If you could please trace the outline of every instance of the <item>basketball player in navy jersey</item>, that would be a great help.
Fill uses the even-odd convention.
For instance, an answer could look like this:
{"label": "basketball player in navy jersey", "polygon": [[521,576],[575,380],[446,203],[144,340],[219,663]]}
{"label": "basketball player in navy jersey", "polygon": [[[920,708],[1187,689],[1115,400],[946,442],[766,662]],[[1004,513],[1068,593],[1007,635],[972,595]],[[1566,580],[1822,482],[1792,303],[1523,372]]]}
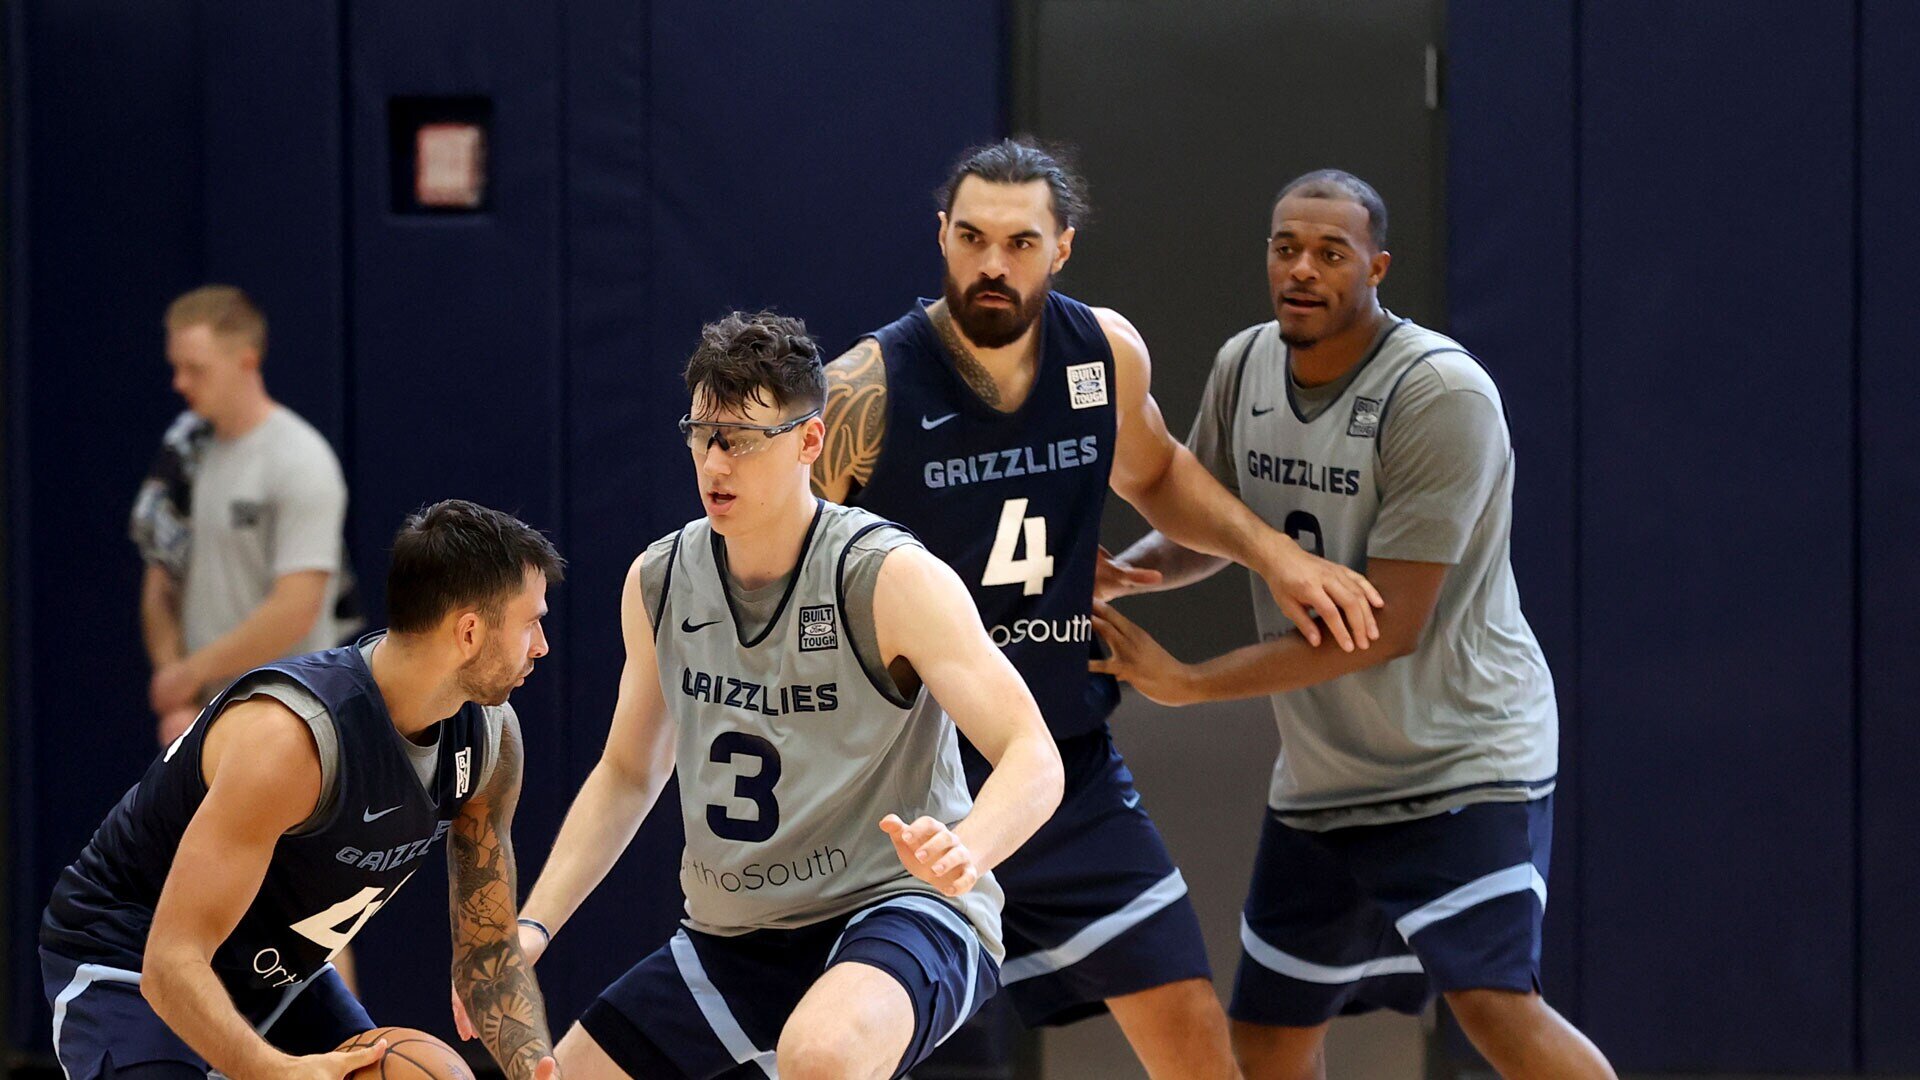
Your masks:
{"label": "basketball player in navy jersey", "polygon": [[[822,496],[872,510],[911,528],[968,583],[991,633],[1033,691],[1063,756],[1068,785],[1059,812],[997,871],[1006,895],[1004,985],[1027,1024],[1063,1024],[1110,1009],[1152,1077],[1205,1078],[1235,1076],[1225,1017],[1211,983],[1200,930],[1187,891],[1111,740],[1105,719],[1118,699],[1113,682],[1088,674],[1098,530],[1108,487],[1184,544],[1255,568],[1310,641],[1327,632],[1345,649],[1366,649],[1375,633],[1371,605],[1380,602],[1361,575],[1311,555],[1252,515],[1169,434],[1149,390],[1150,366],[1141,336],[1124,317],[1051,291],[1052,278],[1066,265],[1085,204],[1083,183],[1041,148],[1005,140],[964,155],[943,189],[938,236],[946,267],[943,298],[919,303],[829,365],[825,451],[814,466],[815,488]],[[977,783],[981,762],[966,755]]]}
{"label": "basketball player in navy jersey", "polygon": [[542,627],[546,587],[564,565],[545,536],[507,515],[458,500],[436,504],[410,517],[395,539],[388,589],[391,627],[350,646],[294,657],[244,674],[215,699],[111,812],[76,862],[63,871],[41,924],[40,949],[56,1053],[68,1080],[204,1080],[210,1067],[235,1080],[337,1080],[379,1059],[386,1044],[345,1052],[332,1049],[374,1026],[329,962],[422,864],[442,835],[448,837],[455,982],[492,1055],[512,1080],[556,1076],[541,994],[517,942],[515,870],[509,831],[522,777],[522,733],[507,698],[548,650]]}

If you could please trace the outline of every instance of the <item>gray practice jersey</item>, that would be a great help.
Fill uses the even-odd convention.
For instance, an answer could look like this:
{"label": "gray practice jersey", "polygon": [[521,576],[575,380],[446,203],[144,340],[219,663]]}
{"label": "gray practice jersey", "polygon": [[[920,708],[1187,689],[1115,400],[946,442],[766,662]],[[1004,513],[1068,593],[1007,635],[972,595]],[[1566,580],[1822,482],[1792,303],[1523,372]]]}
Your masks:
{"label": "gray practice jersey", "polygon": [[[1370,558],[1450,564],[1431,617],[1412,655],[1271,698],[1282,741],[1270,788],[1270,806],[1294,827],[1320,829],[1412,819],[1480,801],[1525,801],[1551,793],[1557,768],[1557,713],[1550,672],[1520,608],[1509,558],[1514,462],[1499,394],[1483,367],[1455,341],[1406,320],[1397,320],[1353,371],[1331,386],[1304,389],[1293,382],[1276,323],[1265,323],[1236,335],[1220,350],[1191,442],[1197,454],[1268,523],[1294,537],[1306,550],[1364,572]],[[1294,631],[1263,584],[1253,581],[1256,621],[1264,640]]]}
{"label": "gray practice jersey", "polygon": [[[720,935],[809,925],[897,895],[920,892],[952,905],[975,926],[988,952],[999,960],[1001,891],[988,874],[965,896],[948,899],[907,872],[878,822],[890,812],[909,822],[925,814],[952,825],[972,811],[953,724],[941,712],[914,712],[877,658],[859,655],[876,649],[869,574],[860,603],[849,603],[849,556],[880,558],[897,543],[916,543],[898,527],[862,510],[821,502],[795,571],[775,595],[744,595],[728,577],[720,538],[704,518],[651,545],[642,565],[642,588],[654,624],[661,690],[677,725],[676,764],[686,839],[681,871],[689,927]],[[875,553],[874,539],[884,532],[899,539]],[[771,603],[770,617],[754,619],[750,609]]]}

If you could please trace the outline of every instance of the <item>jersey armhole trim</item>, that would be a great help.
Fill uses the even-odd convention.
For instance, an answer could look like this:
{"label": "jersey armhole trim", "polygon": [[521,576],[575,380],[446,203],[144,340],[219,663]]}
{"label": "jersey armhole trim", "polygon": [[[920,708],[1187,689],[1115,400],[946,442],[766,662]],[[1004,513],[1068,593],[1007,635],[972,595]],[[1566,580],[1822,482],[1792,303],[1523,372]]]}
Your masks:
{"label": "jersey armhole trim", "polygon": [[855,633],[851,614],[847,607],[846,581],[845,574],[847,560],[857,542],[869,534],[882,529],[896,529],[917,543],[920,539],[903,525],[888,521],[871,522],[857,531],[845,542],[837,563],[835,575],[835,588],[836,604],[858,666],[875,690],[890,702],[902,708],[911,708],[915,700],[903,698],[897,686],[884,685],[874,672],[888,670],[879,656],[871,666],[861,654],[859,643],[860,635]]}
{"label": "jersey armhole trim", "polygon": [[662,580],[661,593],[652,616],[654,633],[657,642],[660,632],[661,621],[664,615],[671,589],[672,575],[679,555],[681,541],[685,531],[684,527],[676,533],[668,554],[668,560]]}
{"label": "jersey armhole trim", "polygon": [[1250,335],[1237,360],[1229,399],[1226,403],[1227,429],[1221,433],[1230,437],[1234,418],[1237,414],[1240,403],[1244,398],[1244,379],[1252,351],[1264,331],[1263,327],[1257,329]]}
{"label": "jersey armhole trim", "polygon": [[[1378,462],[1384,441],[1384,436],[1393,404],[1399,390],[1406,377],[1423,362],[1436,355],[1455,354],[1466,356],[1484,370],[1484,365],[1469,351],[1456,345],[1449,345],[1429,350],[1416,356],[1396,378],[1381,405],[1380,419],[1374,438],[1374,457]],[[1501,415],[1505,423],[1504,410]]]}

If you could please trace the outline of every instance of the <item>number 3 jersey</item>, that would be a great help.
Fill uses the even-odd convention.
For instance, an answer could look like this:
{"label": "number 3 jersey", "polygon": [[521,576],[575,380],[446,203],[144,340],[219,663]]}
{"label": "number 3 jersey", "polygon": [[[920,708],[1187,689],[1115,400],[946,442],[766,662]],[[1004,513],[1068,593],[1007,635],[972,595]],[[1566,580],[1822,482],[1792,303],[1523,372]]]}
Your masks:
{"label": "number 3 jersey", "polygon": [[315,703],[306,719],[323,748],[323,793],[314,817],[280,837],[256,897],[213,957],[213,967],[244,1017],[257,1025],[331,959],[415,871],[437,852],[454,816],[484,780],[498,712],[472,703],[438,725],[438,757],[424,781],[415,759],[421,756],[394,728],[361,646],[347,646],[279,661],[243,676],[213,701],[109,814],[77,861],[62,871],[41,924],[41,946],[74,961],[138,972],[156,906],[184,832],[208,794],[200,763],[205,739],[227,705],[255,695],[268,679],[292,680],[299,699]]}
{"label": "number 3 jersey", "polygon": [[676,763],[685,835],[681,876],[690,928],[721,935],[806,926],[905,893],[924,893],[951,904],[974,925],[990,954],[999,959],[1001,892],[990,874],[957,899],[945,897],[907,872],[879,821],[890,813],[909,823],[926,814],[951,826],[972,811],[952,721],[939,711],[913,710],[879,658],[872,609],[873,573],[857,574],[848,565],[854,559],[884,560],[887,550],[916,541],[906,530],[862,510],[818,502],[797,566],[786,582],[749,592],[734,587],[726,571],[724,542],[704,517],[650,546],[642,567],[643,590],[653,622],[661,690],[676,725]]}
{"label": "number 3 jersey", "polygon": [[849,499],[911,529],[969,585],[988,633],[1025,680],[1056,740],[1101,730],[1119,697],[1113,679],[1086,670],[1094,650],[1091,605],[1100,527],[1114,451],[1116,420],[1112,351],[1092,309],[1059,293],[1050,293],[1041,318],[1041,347],[1033,385],[1021,407],[1005,413],[983,402],[960,374],[920,300],[906,315],[871,335],[879,344],[886,367],[887,420],[880,458],[868,483]]}
{"label": "number 3 jersey", "polygon": [[[1195,432],[1201,458],[1232,467],[1231,484],[1248,506],[1307,550],[1364,572],[1371,558],[1440,563],[1448,567],[1428,623],[1412,654],[1270,699],[1282,740],[1270,791],[1270,806],[1294,827],[1321,829],[1417,818],[1481,801],[1524,801],[1551,793],[1557,766],[1557,716],[1550,671],[1520,607],[1509,559],[1514,462],[1499,393],[1479,363],[1453,340],[1403,319],[1391,325],[1345,380],[1314,389],[1295,386],[1276,324],[1265,323],[1228,341],[1212,380],[1233,380],[1227,401],[1210,385],[1200,423],[1214,426],[1211,441]],[[1257,625],[1264,639],[1294,630],[1262,582],[1254,578],[1252,590]]]}

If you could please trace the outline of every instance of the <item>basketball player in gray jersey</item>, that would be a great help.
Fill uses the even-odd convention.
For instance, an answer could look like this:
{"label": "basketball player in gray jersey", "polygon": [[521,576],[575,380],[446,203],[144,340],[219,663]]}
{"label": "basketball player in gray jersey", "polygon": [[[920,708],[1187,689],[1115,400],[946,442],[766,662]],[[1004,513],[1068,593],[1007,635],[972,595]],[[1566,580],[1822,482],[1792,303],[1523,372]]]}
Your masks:
{"label": "basketball player in gray jersey", "polygon": [[[672,1076],[895,1077],[916,1064],[997,989],[1001,895],[990,871],[1050,816],[1064,786],[1059,756],[1026,686],[986,633],[965,585],[898,525],[812,496],[808,470],[823,446],[824,359],[797,319],[735,314],[707,327],[685,373],[693,408],[681,426],[694,458],[705,516],[655,543],[632,565],[622,603],[627,659],[605,753],[573,804],[528,904],[522,943],[536,958],[624,849],[671,774],[678,774],[686,842],[681,868],[687,927],[607,989],[556,1049],[568,1080]],[[967,792],[955,725],[996,765],[976,799]],[[938,695],[948,713],[909,710],[922,686]]]}
{"label": "basketball player in gray jersey", "polygon": [[[1437,988],[1487,1060],[1508,1078],[1612,1077],[1600,1051],[1540,998],[1538,972],[1557,753],[1557,716],[1550,671],[1519,606],[1509,560],[1513,460],[1501,400],[1489,375],[1458,343],[1383,310],[1375,292],[1388,269],[1385,204],[1366,182],[1333,169],[1301,177],[1283,189],[1273,209],[1266,264],[1277,319],[1239,333],[1220,350],[1189,445],[1263,519],[1317,554],[1365,572],[1385,599],[1375,649],[1350,653],[1308,645],[1258,586],[1252,589],[1261,642],[1199,664],[1182,664],[1107,604],[1094,619],[1115,655],[1096,664],[1166,705],[1269,694],[1281,737],[1262,842],[1242,922],[1243,953],[1231,1008],[1236,1049],[1249,1078],[1320,1078],[1325,1030],[1333,1016],[1383,1007],[1417,1012]],[[1187,584],[1225,565],[1151,533],[1102,570],[1103,592]]]}

